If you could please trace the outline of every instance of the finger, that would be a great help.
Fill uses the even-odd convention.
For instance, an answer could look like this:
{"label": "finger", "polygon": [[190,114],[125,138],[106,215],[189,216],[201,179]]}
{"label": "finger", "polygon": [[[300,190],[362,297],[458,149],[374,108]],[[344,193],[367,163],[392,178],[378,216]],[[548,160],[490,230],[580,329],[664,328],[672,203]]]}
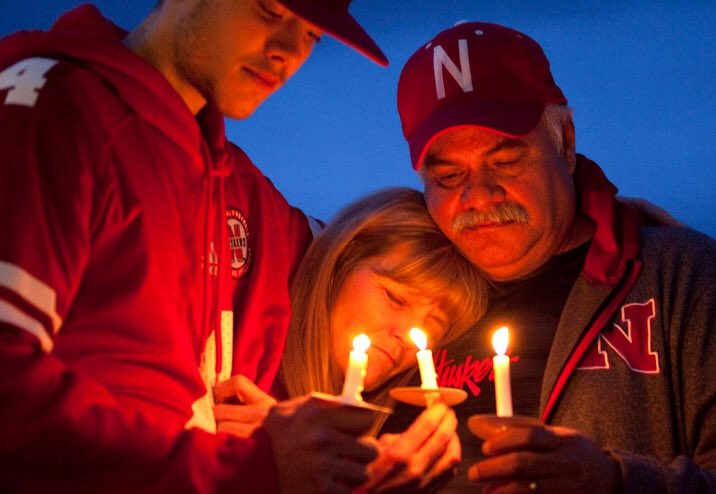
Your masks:
{"label": "finger", "polygon": [[558,477],[572,474],[572,468],[568,468],[565,464],[557,455],[528,452],[513,452],[507,454],[491,457],[471,465],[468,470],[468,478],[474,482],[505,482],[517,480],[527,481],[539,478]]}
{"label": "finger", "polygon": [[257,386],[253,381],[240,375],[240,379],[237,380],[237,393],[239,398],[246,404],[259,403],[264,403],[275,404],[276,400]]}
{"label": "finger", "polygon": [[322,446],[328,453],[336,457],[344,458],[367,466],[371,462],[378,456],[378,451],[374,441],[367,437],[356,437],[329,429],[325,431],[325,437]]}
{"label": "finger", "polygon": [[553,429],[545,426],[520,426],[516,427],[512,427],[500,433],[491,436],[483,442],[482,451],[485,455],[497,455],[519,450],[544,451],[550,451],[558,448],[565,443],[563,440],[564,436],[558,436]]}
{"label": "finger", "polygon": [[267,416],[270,406],[262,404],[260,405],[236,405],[220,404],[213,407],[215,419],[218,421],[230,421],[246,423],[255,423],[262,424]]}
{"label": "finger", "polygon": [[386,447],[393,443],[399,436],[399,434],[393,433],[383,433],[378,439],[378,443],[379,443],[381,447]]}
{"label": "finger", "polygon": [[460,459],[460,447],[455,432],[457,421],[454,413],[443,405],[434,405],[434,409],[424,411],[416,420],[412,426],[381,451],[379,459],[371,465],[369,470],[371,477],[370,486],[392,487],[403,484],[416,483],[425,485],[447,469],[451,469]]}
{"label": "finger", "polygon": [[461,449],[456,433],[457,423],[457,419],[453,411],[449,410],[445,415],[435,430],[413,458],[417,463],[415,468],[421,472],[421,485],[426,485],[436,477],[441,474],[446,470],[452,468],[459,463],[461,456]]}
{"label": "finger", "polygon": [[429,485],[438,478],[442,478],[448,475],[447,479],[454,476],[456,468],[460,463],[461,459],[461,449],[459,439],[454,435],[454,440],[449,442],[446,450],[423,476],[420,485],[422,487]]}
{"label": "finger", "polygon": [[389,491],[393,489],[397,489],[401,492],[409,490],[408,487],[412,487],[421,490],[439,480],[443,483],[456,475],[457,471],[457,466],[460,462],[461,456],[461,450],[459,440],[455,435],[455,440],[450,442],[447,449],[440,455],[437,461],[427,468],[419,465],[415,464],[405,470],[399,472],[395,471],[388,475],[380,482],[373,482],[373,478],[371,469],[369,464],[369,474],[371,478],[367,485],[373,488],[378,492]]}
{"label": "finger", "polygon": [[[535,490],[530,488],[531,481],[514,481],[512,482],[500,482],[487,485],[481,492],[483,494],[535,494]],[[563,492],[561,491],[542,491],[545,492]]]}
{"label": "finger", "polygon": [[331,403],[321,400],[312,399],[307,402],[304,413],[317,415],[320,422],[334,429],[348,434],[357,435],[365,434],[371,427],[375,419],[374,411],[355,406]]}
{"label": "finger", "polygon": [[333,457],[339,458],[343,458],[366,465],[375,459],[378,454],[377,447],[374,439],[367,437],[358,437],[338,431],[320,423],[315,423],[308,427],[305,426],[299,437],[295,437],[296,442],[300,440],[303,449],[312,453],[317,452]]}
{"label": "finger", "polygon": [[258,403],[263,402],[276,403],[275,399],[263,391],[244,375],[236,375],[218,384],[214,388],[214,399],[218,404],[232,398],[236,398],[243,403]]}
{"label": "finger", "polygon": [[368,465],[368,475],[369,479],[365,485],[365,489],[369,491],[380,485],[382,486],[387,480],[398,473],[405,466],[395,462],[384,454],[379,454],[377,458]]}
{"label": "finger", "polygon": [[455,413],[443,404],[437,404],[425,410],[407,430],[386,449],[389,455],[410,458],[418,468],[426,468],[438,460],[454,437],[457,424]]}
{"label": "finger", "polygon": [[233,422],[222,422],[217,424],[217,432],[222,433],[228,433],[235,436],[242,437],[246,438],[251,436],[260,425],[261,424],[252,424]]}
{"label": "finger", "polygon": [[356,487],[365,483],[368,479],[368,475],[365,464],[363,463],[351,461],[345,458],[334,458],[329,463],[329,471],[333,472],[332,477],[340,483],[344,483],[352,487]]}
{"label": "finger", "polygon": [[[434,439],[441,440],[447,442],[451,437],[456,425],[456,419],[454,413],[445,405],[441,403],[436,403],[422,412],[404,433],[400,434],[396,439],[388,448],[389,453],[397,457],[410,455],[421,448],[427,440]],[[441,427],[453,428],[448,434],[441,434],[436,438],[436,432]]]}
{"label": "finger", "polygon": [[232,399],[237,399],[242,402],[239,392],[239,381],[249,379],[242,375],[235,375],[226,380],[219,383],[213,388],[214,399],[217,404]]}

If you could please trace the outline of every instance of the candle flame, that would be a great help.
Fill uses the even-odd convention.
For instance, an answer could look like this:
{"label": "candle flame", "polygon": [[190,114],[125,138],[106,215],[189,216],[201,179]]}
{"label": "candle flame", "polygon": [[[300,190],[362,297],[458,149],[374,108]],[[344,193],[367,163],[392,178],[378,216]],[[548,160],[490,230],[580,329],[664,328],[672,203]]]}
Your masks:
{"label": "candle flame", "polygon": [[365,353],[370,346],[371,342],[369,338],[366,334],[362,333],[354,338],[353,343],[353,347],[355,351],[361,352]]}
{"label": "candle flame", "polygon": [[498,355],[504,355],[506,352],[508,344],[509,334],[508,328],[504,326],[495,331],[492,337],[492,344],[495,351]]}
{"label": "candle flame", "polygon": [[427,346],[427,339],[425,333],[421,329],[417,328],[412,328],[409,333],[410,337],[420,350],[425,350]]}

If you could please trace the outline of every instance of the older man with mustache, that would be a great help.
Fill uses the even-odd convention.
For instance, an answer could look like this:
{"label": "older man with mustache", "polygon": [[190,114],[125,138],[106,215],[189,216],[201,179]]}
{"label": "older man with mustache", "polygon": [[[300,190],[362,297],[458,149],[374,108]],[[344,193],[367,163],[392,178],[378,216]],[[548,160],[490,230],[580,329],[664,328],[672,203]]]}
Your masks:
{"label": "older man with mustache", "polygon": [[[575,130],[567,100],[555,82],[542,48],[525,34],[493,23],[467,22],[445,30],[420,47],[404,66],[398,88],[398,107],[413,166],[421,174],[429,212],[446,235],[494,282],[487,314],[465,337],[435,352],[440,385],[465,387],[470,398],[457,408],[466,469],[440,492],[474,492],[478,481],[489,493],[715,493],[716,485],[716,242],[704,234],[683,227],[642,225],[638,212],[615,199],[616,190],[595,162],[576,152]],[[490,336],[498,326],[509,326],[514,413],[535,418],[532,425],[517,420],[484,433],[491,420],[481,416],[472,420],[484,442],[478,441],[467,428],[469,416],[495,413],[492,376],[484,369],[491,364]],[[402,414],[398,412],[385,429],[395,428]]]}

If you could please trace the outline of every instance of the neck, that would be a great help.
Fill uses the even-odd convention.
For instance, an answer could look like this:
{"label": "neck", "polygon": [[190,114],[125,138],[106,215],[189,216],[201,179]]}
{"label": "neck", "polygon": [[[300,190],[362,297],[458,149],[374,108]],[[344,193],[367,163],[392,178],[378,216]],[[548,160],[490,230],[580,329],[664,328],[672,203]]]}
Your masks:
{"label": "neck", "polygon": [[165,2],[156,9],[134,30],[129,33],[124,40],[125,46],[159,70],[177,92],[195,116],[206,105],[206,101],[194,87],[179,75],[175,62],[173,52],[175,37],[174,31],[167,20],[178,14],[174,12],[166,13],[164,12],[169,2]]}
{"label": "neck", "polygon": [[562,247],[554,254],[558,254],[572,249],[588,241],[594,234],[595,227],[588,219],[581,214],[577,213],[574,224],[569,236],[567,238]]}

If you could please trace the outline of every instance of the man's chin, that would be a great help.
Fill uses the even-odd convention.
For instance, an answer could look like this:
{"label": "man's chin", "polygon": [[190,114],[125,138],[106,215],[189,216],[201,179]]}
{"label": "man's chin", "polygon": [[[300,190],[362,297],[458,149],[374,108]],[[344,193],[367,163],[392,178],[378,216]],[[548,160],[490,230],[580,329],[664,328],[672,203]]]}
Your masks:
{"label": "man's chin", "polygon": [[495,281],[506,279],[512,279],[513,276],[520,277],[523,263],[527,262],[528,249],[517,249],[520,243],[513,238],[507,239],[492,235],[481,236],[463,236],[458,246],[462,253],[477,267]]}
{"label": "man's chin", "polygon": [[253,115],[258,107],[258,105],[254,107],[249,109],[244,108],[236,109],[232,108],[226,109],[219,109],[222,115],[231,119],[236,120],[242,120],[248,118]]}
{"label": "man's chin", "polygon": [[[217,101],[215,105],[219,112],[226,117],[236,120],[242,120],[248,118],[253,115],[265,100],[266,98],[255,101],[249,98],[241,99],[237,97],[230,101]],[[234,101],[238,101],[240,103],[234,103]]]}

